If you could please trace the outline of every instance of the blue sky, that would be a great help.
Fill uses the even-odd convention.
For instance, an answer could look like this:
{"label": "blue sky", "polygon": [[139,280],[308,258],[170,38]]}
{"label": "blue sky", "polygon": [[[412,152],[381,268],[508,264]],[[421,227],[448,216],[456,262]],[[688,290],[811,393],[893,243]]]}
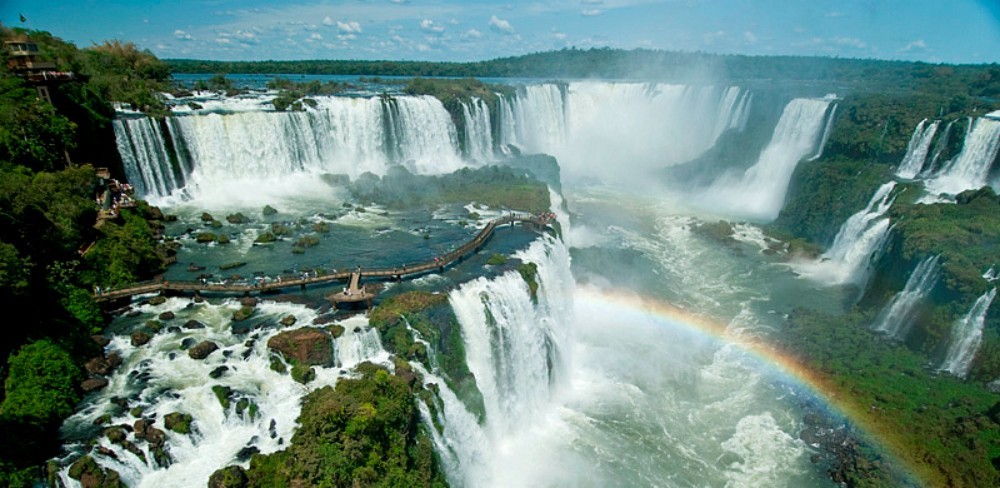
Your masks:
{"label": "blue sky", "polygon": [[[551,1],[421,0],[293,0],[288,2],[217,0],[1,0],[0,23],[48,30],[83,47],[108,39],[130,40],[164,58],[236,59],[403,59],[459,61],[477,60],[570,47],[648,48],[759,55],[783,54],[914,60],[955,63],[1000,63],[1000,0],[555,0]],[[28,19],[25,25],[19,21],[20,13]]]}

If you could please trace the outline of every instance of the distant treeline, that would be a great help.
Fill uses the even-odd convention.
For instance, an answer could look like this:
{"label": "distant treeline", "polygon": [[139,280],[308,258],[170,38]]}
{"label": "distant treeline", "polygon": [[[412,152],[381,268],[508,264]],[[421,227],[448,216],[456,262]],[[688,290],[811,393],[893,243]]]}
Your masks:
{"label": "distant treeline", "polygon": [[943,75],[956,83],[968,83],[980,89],[975,95],[992,97],[1000,94],[1000,65],[938,65],[916,62],[795,56],[754,56],[662,51],[645,49],[623,50],[604,48],[585,49],[568,48],[561,50],[466,63],[444,62],[339,60],[261,61],[212,61],[181,59],[165,60],[176,73],[302,74],[397,76],[574,78],[639,79],[676,81],[725,80],[739,81],[764,80],[841,82],[881,89],[889,88],[906,90],[932,87],[925,82],[933,78],[938,83]]}

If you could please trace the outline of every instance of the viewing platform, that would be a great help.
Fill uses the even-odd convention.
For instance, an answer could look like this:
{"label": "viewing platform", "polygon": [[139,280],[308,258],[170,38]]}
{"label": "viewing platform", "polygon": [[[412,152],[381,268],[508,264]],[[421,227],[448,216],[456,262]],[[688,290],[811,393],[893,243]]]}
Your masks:
{"label": "viewing platform", "polygon": [[260,293],[275,292],[288,288],[298,287],[303,290],[310,285],[324,285],[345,281],[349,286],[339,292],[327,295],[327,299],[333,304],[366,302],[369,306],[376,295],[361,284],[361,278],[399,281],[434,271],[441,271],[480,249],[500,226],[520,224],[540,231],[549,227],[553,219],[550,215],[511,214],[491,221],[470,240],[446,254],[425,262],[409,263],[390,268],[357,268],[351,271],[342,271],[325,274],[304,273],[297,278],[251,283],[211,283],[204,281],[179,281],[165,280],[134,284],[123,288],[101,291],[92,295],[95,301],[102,303],[126,299],[140,294],[174,292],[199,294],[204,293],[215,293],[248,295],[254,292]]}

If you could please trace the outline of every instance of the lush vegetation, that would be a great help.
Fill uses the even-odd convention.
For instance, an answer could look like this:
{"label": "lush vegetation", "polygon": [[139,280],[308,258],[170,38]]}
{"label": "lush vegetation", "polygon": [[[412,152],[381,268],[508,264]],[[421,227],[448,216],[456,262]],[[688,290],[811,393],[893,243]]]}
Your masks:
{"label": "lush vegetation", "polygon": [[483,413],[482,399],[473,376],[466,366],[464,343],[459,325],[447,299],[447,295],[413,291],[386,298],[371,313],[369,323],[379,331],[383,344],[387,350],[409,360],[422,362],[429,368],[431,363],[428,352],[422,343],[414,341],[410,327],[423,339],[433,346],[436,361],[447,384],[469,407],[472,412]]}
{"label": "lush vegetation", "polygon": [[549,194],[546,185],[520,171],[500,166],[489,166],[477,169],[465,168],[448,175],[430,176],[413,174],[401,166],[393,166],[382,178],[367,172],[350,184],[351,192],[358,201],[377,203],[392,208],[410,208],[418,206],[475,202],[495,208],[505,208],[536,213],[547,211],[550,207]]}
{"label": "lush vegetation", "polygon": [[0,448],[0,486],[29,486],[42,476],[38,466],[58,452],[58,427],[79,401],[83,362],[101,351],[90,336],[103,330],[107,319],[90,296],[95,286],[109,287],[149,278],[161,269],[167,251],[157,250],[152,221],[158,213],[146,206],[122,212],[121,220],[104,222],[100,229],[95,228],[97,213],[95,195],[104,188],[91,165],[73,165],[69,162],[98,159],[115,150],[109,124],[113,115],[111,99],[154,110],[158,101],[152,94],[155,83],[170,76],[165,64],[130,44],[108,43],[81,50],[45,32],[0,29],[0,37],[27,36],[38,44],[43,58],[54,61],[60,71],[74,71],[76,78],[51,90],[54,106],[36,97],[35,90],[8,70],[6,62],[0,63],[0,306],[20,317],[0,331],[0,355],[5,361],[0,371],[4,385],[0,406],[0,438],[20,440]]}
{"label": "lush vegetation", "polygon": [[[1000,462],[1000,404],[994,394],[976,385],[927,370],[925,358],[905,347],[886,342],[869,329],[875,314],[858,312],[843,316],[829,316],[799,308],[788,318],[786,328],[776,338],[780,346],[789,351],[812,371],[818,373],[829,395],[863,424],[864,430],[878,435],[877,442],[889,446],[931,486],[996,486],[1000,481],[995,465]],[[876,454],[865,452],[859,456],[874,458],[872,463],[846,464],[849,486],[898,486],[902,482]]]}
{"label": "lush vegetation", "polygon": [[990,97],[1000,94],[1000,67],[993,66],[987,71],[971,66],[950,66],[894,61],[788,56],[753,56],[661,51],[645,49],[625,50],[605,48],[567,49],[468,63],[437,62],[340,60],[244,61],[227,62],[183,59],[167,60],[175,73],[219,73],[363,75],[425,77],[457,77],[606,78],[696,80],[711,66],[713,73],[730,80],[796,80],[851,84],[886,91],[905,91],[934,86],[938,81],[933,78],[943,74],[955,77],[948,83],[937,87],[944,89],[958,85],[971,87],[980,95]]}
{"label": "lush vegetation", "polygon": [[420,424],[419,413],[413,399],[420,387],[419,378],[409,371],[397,371],[396,376],[368,362],[358,366],[359,378],[339,380],[335,388],[325,387],[311,393],[305,398],[299,419],[300,425],[288,449],[269,455],[255,455],[244,475],[239,468],[225,468],[231,472],[212,476],[227,483],[218,486],[278,487],[293,486],[358,486],[426,487],[446,485],[437,463],[431,442]]}
{"label": "lush vegetation", "polygon": [[[788,320],[788,328],[776,337],[784,348],[820,374],[838,398],[846,402],[866,428],[884,438],[897,454],[933,486],[995,486],[998,481],[996,466],[1000,464],[1000,410],[986,384],[1000,376],[1000,317],[994,309],[987,317],[984,339],[967,381],[931,370],[943,360],[954,324],[990,286],[981,275],[997,262],[1000,228],[997,196],[988,188],[959,195],[958,204],[914,204],[922,191],[920,184],[898,184],[895,203],[889,213],[894,227],[884,249],[872,259],[873,276],[857,303],[848,304],[848,315],[834,316],[798,309]],[[897,87],[875,92],[860,90],[848,94],[839,104],[835,125],[821,160],[800,163],[793,177],[784,209],[769,231],[785,239],[825,248],[831,243],[842,222],[867,204],[878,186],[890,180],[897,164],[902,160],[914,128],[924,117],[956,122],[940,158],[953,158],[961,149],[966,119],[997,108],[995,68],[913,66]],[[890,298],[902,288],[919,260],[940,255],[942,277],[901,344],[871,331],[871,323]],[[876,461],[870,464],[843,463],[850,485],[879,486],[898,483],[874,452],[856,452],[857,457]]]}

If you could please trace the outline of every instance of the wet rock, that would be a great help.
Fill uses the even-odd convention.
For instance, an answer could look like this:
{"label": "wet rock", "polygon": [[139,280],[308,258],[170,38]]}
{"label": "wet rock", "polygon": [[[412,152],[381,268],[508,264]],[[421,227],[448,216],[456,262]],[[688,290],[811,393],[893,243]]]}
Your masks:
{"label": "wet rock", "polygon": [[126,313],[126,317],[133,318],[131,317],[136,317],[142,314],[142,312],[138,310],[134,309],[132,309]]}
{"label": "wet rock", "polygon": [[171,352],[171,353],[168,354],[168,359],[172,361],[176,359],[176,353]]}
{"label": "wet rock", "polygon": [[128,404],[127,399],[119,397],[116,396],[109,399],[110,403],[111,403],[123,409],[126,408]]}
{"label": "wet rock", "polygon": [[249,307],[251,308],[256,307],[259,302],[256,297],[245,297],[240,300],[241,306],[245,307]]}
{"label": "wet rock", "polygon": [[151,337],[148,333],[137,331],[131,334],[131,343],[133,347],[139,347],[146,344],[150,341]]}
{"label": "wet rock", "polygon": [[203,212],[203,213],[200,218],[203,222],[211,222],[215,220],[213,216],[206,212]]}
{"label": "wet rock", "polygon": [[217,379],[219,378],[229,371],[229,367],[224,365],[216,368],[212,370],[209,374],[210,378]]}
{"label": "wet rock", "polygon": [[109,383],[107,379],[103,378],[90,378],[83,381],[80,386],[84,393],[87,393],[99,390],[105,388]]}
{"label": "wet rock", "polygon": [[336,324],[327,327],[327,330],[331,335],[334,339],[341,337],[345,331],[345,329],[343,326]]}
{"label": "wet rock", "polygon": [[194,346],[196,344],[196,340],[193,338],[189,337],[184,339],[183,339],[181,343],[181,349],[187,350]]}
{"label": "wet rock", "polygon": [[112,450],[106,447],[100,445],[96,447],[97,452],[104,456],[114,459],[117,459],[117,454]]}
{"label": "wet rock", "polygon": [[297,320],[295,316],[293,315],[288,315],[280,320],[280,324],[287,327],[287,326],[291,326],[295,324]]}
{"label": "wet rock", "polygon": [[257,454],[261,451],[255,446],[247,446],[242,449],[238,452],[236,457],[239,462],[245,462],[249,460],[254,454]]}
{"label": "wet rock", "polygon": [[324,330],[311,327],[302,327],[304,328],[284,332],[272,337],[267,344],[269,348],[280,353],[287,359],[302,365],[313,366],[332,366],[333,360],[333,345],[331,335]]}
{"label": "wet rock", "polygon": [[216,385],[212,387],[213,394],[214,393],[223,409],[228,411],[231,401],[232,389],[229,387],[221,385]]}
{"label": "wet rock", "polygon": [[154,460],[159,467],[164,468],[169,467],[173,462],[173,460],[166,448],[162,446],[159,446],[152,449],[151,450]]}
{"label": "wet rock", "polygon": [[155,306],[160,305],[166,302],[166,298],[163,296],[155,296],[148,299],[148,303]]}
{"label": "wet rock", "polygon": [[134,424],[134,434],[137,439],[142,439],[147,441],[152,449],[163,447],[165,440],[165,432],[154,427],[153,428],[154,420],[148,419],[139,419]]}
{"label": "wet rock", "polygon": [[272,418],[269,425],[269,429],[270,437],[273,439],[277,437],[276,428],[276,420]]}
{"label": "wet rock", "polygon": [[110,343],[111,339],[105,336],[97,334],[99,335],[91,335],[91,339],[101,347],[106,347]]}
{"label": "wet rock", "polygon": [[188,329],[204,329],[205,325],[198,321],[193,319],[189,320],[183,324],[183,328]]}
{"label": "wet rock", "polygon": [[168,327],[167,331],[172,334],[176,334],[181,332],[181,330],[180,328],[175,326],[170,326],[172,327]]}
{"label": "wet rock", "polygon": [[191,415],[178,412],[173,412],[164,416],[164,424],[166,429],[182,434],[189,434],[191,431],[191,423],[193,419]]}
{"label": "wet rock", "polygon": [[92,375],[109,375],[121,364],[122,360],[120,355],[116,352],[112,352],[105,357],[97,357],[93,358],[85,364],[85,370]]}
{"label": "wet rock", "polygon": [[224,357],[229,358],[232,356],[233,352],[232,350],[224,350],[222,354],[223,354]]}
{"label": "wet rock", "polygon": [[120,475],[114,470],[101,468],[91,456],[85,455],[72,464],[69,470],[69,477],[79,481],[82,487],[89,488],[117,487],[121,485]]}
{"label": "wet rock", "polygon": [[119,443],[125,440],[127,436],[125,429],[121,426],[115,426],[104,429],[104,435],[113,443]]}
{"label": "wet rock", "polygon": [[171,320],[176,317],[175,316],[174,312],[170,311],[165,311],[160,314],[159,313],[158,319],[164,321]]}
{"label": "wet rock", "polygon": [[93,421],[93,425],[100,426],[109,424],[111,421],[111,414],[104,414],[97,418]]}
{"label": "wet rock", "polygon": [[188,354],[192,359],[199,360],[205,359],[211,353],[218,349],[218,345],[210,341],[203,341],[188,350]]}
{"label": "wet rock", "polygon": [[237,212],[238,213],[227,215],[225,219],[231,224],[246,224],[249,220],[243,213]]}
{"label": "wet rock", "polygon": [[204,298],[202,296],[198,295],[196,295],[193,300],[195,304],[196,303],[200,303],[199,304],[204,302]]}
{"label": "wet rock", "polygon": [[245,488],[248,484],[248,479],[245,471],[242,467],[233,465],[223,468],[216,471],[211,475],[208,481],[208,488]]}
{"label": "wet rock", "polygon": [[331,323],[336,319],[332,314],[328,315],[324,315],[314,318],[312,322],[313,325],[323,325]]}
{"label": "wet rock", "polygon": [[263,216],[268,216],[273,215],[278,213],[278,211],[274,208],[269,205],[265,205],[265,206],[262,211]]}
{"label": "wet rock", "polygon": [[233,313],[232,320],[235,322],[239,322],[243,321],[247,319],[252,315],[253,315],[254,309],[253,307],[243,306],[238,310]]}

